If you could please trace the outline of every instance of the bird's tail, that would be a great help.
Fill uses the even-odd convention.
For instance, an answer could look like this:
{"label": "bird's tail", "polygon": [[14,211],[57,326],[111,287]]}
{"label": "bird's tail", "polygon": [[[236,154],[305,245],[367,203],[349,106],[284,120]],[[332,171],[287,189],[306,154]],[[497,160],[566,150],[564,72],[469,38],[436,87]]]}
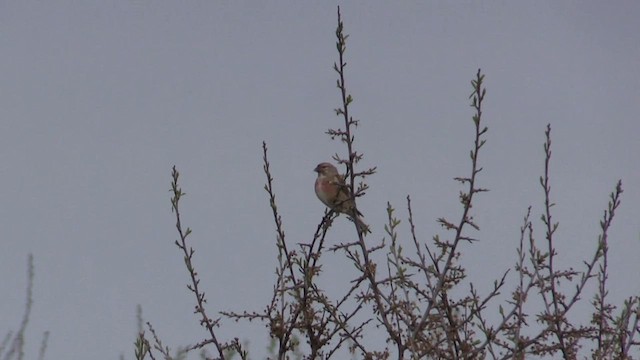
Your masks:
{"label": "bird's tail", "polygon": [[369,226],[362,220],[362,217],[363,216],[355,214],[357,215],[351,217],[353,221],[357,224],[357,228],[358,227],[360,232],[365,233],[363,234],[371,233]]}

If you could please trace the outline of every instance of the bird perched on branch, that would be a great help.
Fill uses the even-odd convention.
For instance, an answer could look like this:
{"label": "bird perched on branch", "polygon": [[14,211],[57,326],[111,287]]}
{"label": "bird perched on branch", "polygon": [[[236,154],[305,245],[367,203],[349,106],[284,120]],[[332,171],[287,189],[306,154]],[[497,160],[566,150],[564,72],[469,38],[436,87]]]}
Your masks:
{"label": "bird perched on branch", "polygon": [[317,165],[314,171],[319,174],[315,182],[315,192],[320,201],[332,210],[336,212],[345,214],[350,217],[353,221],[357,223],[359,230],[365,232],[370,232],[368,225],[361,219],[362,215],[355,206],[349,187],[345,184],[344,179],[338,172],[335,166],[326,162]]}

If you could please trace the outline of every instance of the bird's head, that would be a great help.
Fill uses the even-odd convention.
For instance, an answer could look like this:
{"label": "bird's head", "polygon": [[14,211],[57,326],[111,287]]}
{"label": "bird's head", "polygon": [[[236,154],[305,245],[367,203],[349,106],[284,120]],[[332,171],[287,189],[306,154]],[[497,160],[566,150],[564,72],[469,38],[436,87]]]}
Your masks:
{"label": "bird's head", "polygon": [[314,170],[316,172],[320,175],[329,176],[335,175],[338,174],[336,167],[330,163],[326,162],[325,162],[318,164]]}

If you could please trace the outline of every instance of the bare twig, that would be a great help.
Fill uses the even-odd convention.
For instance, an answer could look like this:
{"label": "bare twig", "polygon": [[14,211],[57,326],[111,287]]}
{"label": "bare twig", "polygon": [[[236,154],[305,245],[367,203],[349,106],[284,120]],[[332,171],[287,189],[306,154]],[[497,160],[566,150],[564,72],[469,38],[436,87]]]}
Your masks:
{"label": "bare twig", "polygon": [[[206,301],[205,293],[201,291],[199,287],[200,281],[192,261],[195,250],[191,247],[187,245],[187,238],[191,233],[191,229],[187,228],[183,230],[180,217],[179,204],[181,198],[185,195],[178,183],[179,173],[174,165],[172,173],[171,191],[173,195],[171,199],[172,209],[175,215],[176,221],[176,227],[180,239],[175,241],[176,246],[183,252],[185,264],[189,273],[191,283],[186,287],[192,292],[196,298],[196,305],[194,313],[199,314],[201,318],[200,324],[205,327],[209,334],[210,338],[210,343],[214,344],[218,353],[219,359],[224,360],[226,346],[218,341],[215,333],[214,328],[219,326],[220,319],[212,319],[207,314],[205,306]],[[202,346],[206,345],[203,341]]]}

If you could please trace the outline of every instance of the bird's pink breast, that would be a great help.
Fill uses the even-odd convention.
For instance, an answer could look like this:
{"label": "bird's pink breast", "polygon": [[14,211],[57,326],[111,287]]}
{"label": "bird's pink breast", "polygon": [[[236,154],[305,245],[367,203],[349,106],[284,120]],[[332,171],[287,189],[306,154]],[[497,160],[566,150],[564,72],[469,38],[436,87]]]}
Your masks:
{"label": "bird's pink breast", "polygon": [[325,180],[324,180],[319,177],[318,177],[315,182],[315,191],[317,196],[325,205],[330,206],[331,202],[329,198],[330,196],[330,189],[331,185]]}

